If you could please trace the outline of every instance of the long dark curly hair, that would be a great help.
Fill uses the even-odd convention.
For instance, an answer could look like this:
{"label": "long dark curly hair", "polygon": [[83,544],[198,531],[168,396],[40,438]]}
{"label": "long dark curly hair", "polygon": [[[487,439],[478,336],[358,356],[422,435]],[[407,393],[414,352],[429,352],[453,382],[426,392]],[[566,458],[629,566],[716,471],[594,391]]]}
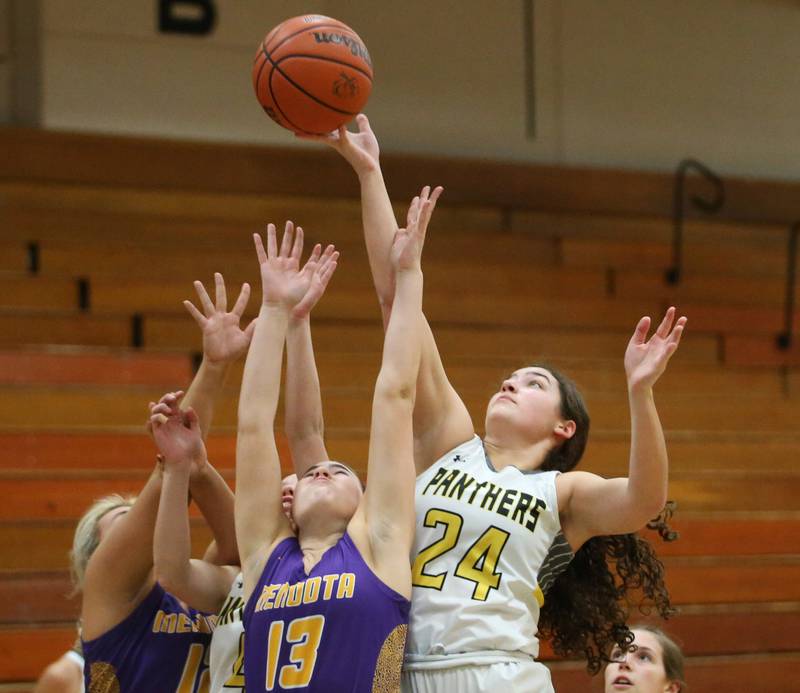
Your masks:
{"label": "long dark curly hair", "polygon": [[[565,657],[582,657],[586,659],[588,672],[595,675],[608,660],[608,655],[614,644],[629,650],[634,637],[627,625],[630,609],[636,605],[644,614],[655,608],[661,617],[667,618],[674,613],[664,581],[664,568],[649,543],[636,534],[594,537],[583,544],[567,567],[548,589],[539,618],[538,628],[541,636],[549,641],[555,653]],[[540,469],[565,472],[575,468],[583,454],[588,438],[590,418],[584,402],[574,382],[550,365],[540,365],[553,375],[559,384],[562,416],[576,422],[576,433],[548,455]],[[663,513],[647,525],[667,541],[673,541],[678,535],[669,529],[667,522],[674,510],[674,504],[668,504]]]}

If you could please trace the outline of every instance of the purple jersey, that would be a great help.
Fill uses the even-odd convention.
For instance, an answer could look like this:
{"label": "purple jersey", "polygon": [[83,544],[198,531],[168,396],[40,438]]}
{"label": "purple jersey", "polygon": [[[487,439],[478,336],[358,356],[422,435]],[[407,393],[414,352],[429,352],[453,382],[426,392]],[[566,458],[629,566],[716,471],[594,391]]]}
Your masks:
{"label": "purple jersey", "polygon": [[399,691],[399,681],[410,607],[410,601],[385,585],[368,567],[349,535],[345,535],[327,551],[307,576],[304,569],[302,552],[296,537],[290,537],[279,543],[268,559],[259,582],[250,597],[244,611],[245,637],[245,680],[247,693],[295,690],[324,693],[370,693],[374,691]]}
{"label": "purple jersey", "polygon": [[83,642],[85,662],[84,673],[86,690],[96,693],[206,693],[209,684],[208,661],[208,649],[215,618],[184,606],[157,583],[144,600],[124,620],[96,639]]}

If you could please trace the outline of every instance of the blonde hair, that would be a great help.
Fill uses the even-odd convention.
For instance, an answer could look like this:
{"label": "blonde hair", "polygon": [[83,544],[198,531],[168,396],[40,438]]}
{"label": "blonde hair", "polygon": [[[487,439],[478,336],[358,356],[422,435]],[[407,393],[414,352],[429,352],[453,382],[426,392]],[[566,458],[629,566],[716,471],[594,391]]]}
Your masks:
{"label": "blonde hair", "polygon": [[132,507],[136,497],[124,497],[118,494],[111,494],[96,501],[84,514],[79,521],[75,531],[72,549],[70,553],[71,573],[75,593],[82,591],[86,570],[89,560],[99,544],[99,522],[107,513],[121,507]]}

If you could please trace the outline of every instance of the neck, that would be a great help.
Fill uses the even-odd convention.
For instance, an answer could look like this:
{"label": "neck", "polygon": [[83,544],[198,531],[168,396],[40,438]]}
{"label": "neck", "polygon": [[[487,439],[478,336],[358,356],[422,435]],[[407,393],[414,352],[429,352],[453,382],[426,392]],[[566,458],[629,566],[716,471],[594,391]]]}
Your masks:
{"label": "neck", "polygon": [[304,566],[307,573],[318,563],[324,553],[333,546],[341,539],[347,528],[340,528],[333,531],[326,531],[319,529],[310,528],[306,530],[300,529],[298,539],[303,556]]}
{"label": "neck", "polygon": [[539,469],[543,463],[552,446],[552,442],[548,440],[542,440],[535,442],[509,444],[505,441],[501,442],[487,434],[484,440],[485,449],[489,456],[493,467],[499,471],[508,466],[513,466],[519,469],[527,471]]}

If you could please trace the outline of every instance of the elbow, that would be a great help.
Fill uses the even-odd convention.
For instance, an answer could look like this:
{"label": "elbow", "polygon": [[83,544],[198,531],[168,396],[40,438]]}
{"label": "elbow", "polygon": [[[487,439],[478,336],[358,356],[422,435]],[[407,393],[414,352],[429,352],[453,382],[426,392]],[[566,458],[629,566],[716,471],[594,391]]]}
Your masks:
{"label": "elbow", "polygon": [[662,492],[652,494],[646,499],[640,501],[637,505],[637,523],[639,527],[642,527],[658,517],[663,511],[668,499],[666,487]]}
{"label": "elbow", "polygon": [[384,368],[379,375],[375,388],[375,399],[385,401],[408,401],[413,407],[416,391],[416,382],[414,378],[402,378],[399,374],[387,372]]}
{"label": "elbow", "polygon": [[155,563],[155,576],[157,581],[165,591],[179,597],[183,593],[186,586],[186,577],[183,572],[172,566],[166,566]]}

